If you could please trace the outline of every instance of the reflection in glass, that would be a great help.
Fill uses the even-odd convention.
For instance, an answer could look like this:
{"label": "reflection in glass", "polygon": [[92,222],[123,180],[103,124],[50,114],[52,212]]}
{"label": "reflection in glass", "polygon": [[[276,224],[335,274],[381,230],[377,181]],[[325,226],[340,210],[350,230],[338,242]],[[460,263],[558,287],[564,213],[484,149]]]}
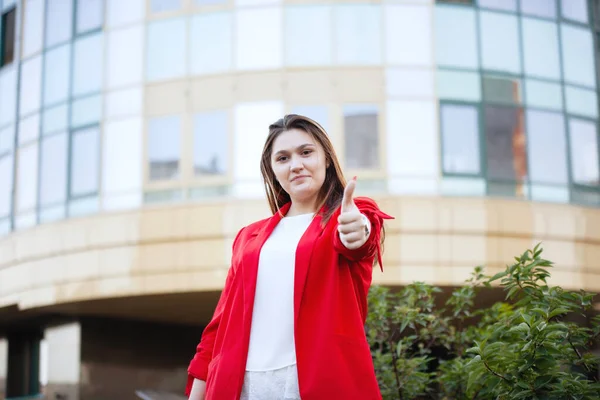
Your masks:
{"label": "reflection in glass", "polygon": [[18,150],[17,175],[17,211],[27,211],[35,208],[37,201],[38,167],[38,144],[36,142],[26,147],[24,147]]}
{"label": "reflection in glass", "polygon": [[488,102],[503,104],[521,104],[522,100],[522,92],[520,79],[508,78],[496,76],[491,76],[483,76],[482,80],[483,94],[484,99]]}
{"label": "reflection in glass", "polygon": [[41,142],[41,157],[40,180],[40,206],[43,207],[65,202],[66,198],[67,170],[67,133],[63,133],[45,138]]}
{"label": "reflection in glass", "polygon": [[42,60],[41,55],[38,55],[22,63],[21,68],[19,102],[19,112],[21,116],[29,114],[39,109],[41,101],[41,88]]}
{"label": "reflection in glass", "polygon": [[561,0],[561,11],[563,18],[569,19],[575,21],[588,24],[588,17],[587,0]]}
{"label": "reflection in glass", "polygon": [[475,10],[468,8],[463,8],[439,5],[435,7],[435,21],[434,25],[435,33],[435,52],[437,64],[441,66],[466,68],[475,69],[479,67],[477,40],[479,35],[476,29]]}
{"label": "reflection in glass", "polygon": [[374,169],[379,167],[379,141],[378,118],[378,110],[376,105],[346,105],[344,108],[344,127],[345,149],[345,160],[346,168],[357,169]]}
{"label": "reflection in glass", "polygon": [[[332,15],[331,6],[325,5],[318,5],[314,6],[290,6],[285,8],[285,22],[284,26],[285,34],[285,59],[286,65],[297,66],[328,65],[332,63],[332,44],[331,31]],[[311,20],[311,28],[307,29],[306,22]]]}
{"label": "reflection in glass", "polygon": [[524,67],[525,74],[536,77],[547,78],[559,80],[561,75],[558,40],[558,31],[556,23],[552,22],[529,18],[523,18],[522,23]]}
{"label": "reflection in glass", "polygon": [[96,123],[100,121],[102,113],[102,95],[92,95],[94,96],[84,97],[73,101],[71,108],[71,128],[77,128]]}
{"label": "reflection in glass", "polygon": [[66,130],[68,125],[68,108],[67,104],[63,104],[58,106],[51,108],[46,109],[43,114],[42,123],[42,135],[48,135],[54,133],[58,131]]}
{"label": "reflection in glass", "polygon": [[337,64],[348,64],[371,65],[380,64],[382,60],[381,35],[382,29],[381,10],[379,5],[355,4],[357,5],[339,5],[334,7],[334,42],[335,60]]}
{"label": "reflection in glass", "polygon": [[445,173],[456,174],[476,174],[480,173],[480,155],[479,132],[479,114],[476,106],[443,104],[441,107],[441,125],[443,156],[443,169]]}
{"label": "reflection in glass", "polygon": [[550,18],[555,19],[557,14],[556,5],[556,0],[521,0],[520,3],[520,8],[522,13],[526,15],[530,15],[539,17]]}
{"label": "reflection in glass", "polygon": [[77,13],[76,28],[78,33],[81,33],[102,27],[104,16],[104,0],[77,0]]}
{"label": "reflection in glass", "polygon": [[54,104],[67,100],[68,95],[71,58],[71,48],[70,44],[66,44],[46,52],[44,70],[44,105],[48,106]]}
{"label": "reflection in glass", "polygon": [[282,14],[280,8],[259,8],[255,9],[245,9],[237,11],[235,21],[236,31],[235,35],[236,47],[236,61],[238,69],[247,70],[252,70],[274,68],[278,68],[282,66],[283,53],[282,34],[283,30],[282,25]]}
{"label": "reflection in glass", "polygon": [[301,115],[310,118],[319,124],[329,135],[329,123],[328,110],[327,106],[323,105],[298,105],[291,108],[291,113]]}
{"label": "reflection in glass", "polygon": [[595,91],[565,85],[565,95],[567,112],[571,114],[595,118],[598,118],[598,99]]}
{"label": "reflection in glass", "polygon": [[[526,194],[525,189],[521,183],[527,178],[527,153],[523,110],[519,108],[494,106],[485,106],[485,128],[487,159],[487,176],[490,181],[511,182],[509,186],[499,188],[504,192],[510,185],[510,194],[521,198]],[[513,186],[512,182],[519,182]]]}
{"label": "reflection in glass", "polygon": [[72,139],[71,148],[70,197],[77,197],[94,193],[98,191],[99,169],[99,155],[100,151],[99,134],[99,127],[92,127],[90,128],[72,132]]}
{"label": "reflection in glass", "polygon": [[437,82],[437,93],[440,98],[445,99],[451,99],[477,102],[481,101],[481,85],[479,73],[475,72],[462,71],[438,70],[436,84]]}
{"label": "reflection in glass", "polygon": [[518,21],[516,16],[493,12],[481,11],[480,16],[481,44],[482,66],[484,69],[517,73],[521,73],[519,34]]}
{"label": "reflection in glass", "polygon": [[[385,23],[385,29],[386,59],[387,63],[397,65],[429,66],[433,63],[431,50],[432,36],[432,17],[430,8],[422,6],[400,5],[388,5],[384,7]],[[410,40],[402,40],[399,38],[410,38]]]}
{"label": "reflection in glass", "polygon": [[76,96],[98,91],[102,89],[103,65],[103,34],[101,32],[97,34],[86,36],[75,41],[74,54],[73,79],[72,94]]}
{"label": "reflection in glass", "polygon": [[165,117],[153,118],[148,121],[148,146],[149,180],[167,180],[179,178],[179,169],[181,149],[180,141],[181,139],[181,120],[179,116],[169,116]]}
{"label": "reflection in glass", "polygon": [[182,18],[162,20],[149,23],[147,29],[146,64],[146,76],[148,80],[153,81],[173,78],[184,75],[186,71],[186,20]]}
{"label": "reflection in glass", "polygon": [[561,24],[562,54],[564,80],[570,83],[595,88],[596,84],[595,76],[594,57],[594,50],[592,36],[591,32],[587,29],[567,24]]}
{"label": "reflection in glass", "polygon": [[[483,8],[495,9],[505,11],[517,11],[517,0],[477,0],[479,6]],[[530,0],[525,0],[528,1]]]}
{"label": "reflection in glass", "polygon": [[53,0],[46,2],[47,7],[46,16],[45,44],[47,48],[60,43],[70,40],[72,36],[73,0]]}
{"label": "reflection in glass", "polygon": [[0,158],[0,217],[4,217],[10,214],[11,210],[12,202],[12,193],[13,171],[13,156],[5,156]]}
{"label": "reflection in glass", "polygon": [[143,20],[145,16],[146,6],[146,0],[130,0],[126,1],[120,0],[106,0],[106,16],[108,25],[114,27],[129,24]]}
{"label": "reflection in glass", "polygon": [[228,113],[225,111],[215,111],[197,114],[194,120],[194,173],[196,176],[201,175],[222,175],[227,173],[229,160],[228,153],[229,134],[228,123]]}
{"label": "reflection in glass", "polygon": [[562,89],[560,83],[552,83],[544,81],[540,81],[531,79],[527,79],[525,82],[526,104],[533,107],[553,109],[559,111],[563,109],[563,104]]}
{"label": "reflection in glass", "polygon": [[181,8],[182,4],[182,0],[151,0],[151,8],[154,13],[160,12],[164,12],[177,10]]}
{"label": "reflection in glass", "polygon": [[566,155],[567,151],[564,118],[562,113],[533,110],[527,110],[527,119],[528,151],[530,171],[530,179],[532,183],[568,184],[567,163]]}
{"label": "reflection in glass", "polygon": [[571,164],[573,182],[584,185],[597,186],[600,184],[600,178],[599,169],[597,131],[595,121],[572,118],[569,121],[569,129]]}
{"label": "reflection in glass", "polygon": [[190,48],[189,55],[192,74],[204,74],[222,72],[230,70],[232,66],[232,20],[231,13],[214,13],[194,15],[191,19]]}
{"label": "reflection in glass", "polygon": [[28,0],[25,8],[24,6],[23,25],[22,54],[22,58],[26,58],[42,49],[43,45],[43,36],[44,16],[45,0]]}

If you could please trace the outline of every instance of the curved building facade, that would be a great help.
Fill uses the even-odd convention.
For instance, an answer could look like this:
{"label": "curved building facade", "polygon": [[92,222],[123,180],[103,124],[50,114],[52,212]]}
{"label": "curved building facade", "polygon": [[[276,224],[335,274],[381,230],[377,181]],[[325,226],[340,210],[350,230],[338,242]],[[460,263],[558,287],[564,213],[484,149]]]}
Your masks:
{"label": "curved building facade", "polygon": [[359,176],[358,194],[372,196],[394,219],[387,226],[385,273],[374,272],[374,283],[399,287],[417,279],[445,287],[460,285],[476,265],[485,264],[493,274],[518,254],[542,241],[546,257],[556,262],[552,279],[567,288],[600,291],[600,143],[598,131],[598,39],[600,11],[592,0],[390,0],[386,1],[240,0],[1,0],[0,42],[0,389],[8,398],[45,392],[50,397],[61,393],[71,399],[131,398],[136,390],[183,391],[186,367],[204,323],[209,319],[225,279],[233,237],[243,225],[269,215],[260,176],[260,155],[269,124],[287,113],[302,113],[320,122],[329,132],[347,176]]}

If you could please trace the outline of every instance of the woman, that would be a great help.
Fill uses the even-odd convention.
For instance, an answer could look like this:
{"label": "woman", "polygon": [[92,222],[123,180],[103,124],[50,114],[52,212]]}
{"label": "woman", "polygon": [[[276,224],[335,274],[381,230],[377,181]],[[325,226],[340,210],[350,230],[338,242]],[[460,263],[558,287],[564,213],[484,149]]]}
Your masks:
{"label": "woman", "polygon": [[384,219],[392,218],[379,210],[375,202],[366,198],[353,198],[356,177],[346,184],[331,142],[322,127],[311,119],[297,115],[287,115],[270,126],[261,161],[261,168],[267,196],[273,216],[241,229],[234,241],[232,261],[222,294],[212,319],[205,329],[195,355],[189,366],[186,393],[192,400],[288,400],[377,399],[381,398],[364,329],[367,311],[367,298],[375,257],[381,266],[381,242]]}

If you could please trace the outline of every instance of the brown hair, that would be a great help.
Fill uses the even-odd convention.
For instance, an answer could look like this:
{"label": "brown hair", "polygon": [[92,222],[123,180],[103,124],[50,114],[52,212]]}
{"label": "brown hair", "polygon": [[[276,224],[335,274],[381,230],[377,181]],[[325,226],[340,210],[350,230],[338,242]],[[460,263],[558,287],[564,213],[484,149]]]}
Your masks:
{"label": "brown hair", "polygon": [[291,201],[289,194],[285,191],[277,180],[271,166],[272,147],[275,140],[281,133],[294,129],[299,129],[309,134],[320,144],[324,151],[327,165],[326,176],[317,198],[317,211],[324,206],[323,223],[327,222],[340,204],[342,200],[346,182],[343,176],[342,170],[331,142],[326,132],[320,124],[307,117],[289,113],[269,126],[269,133],[264,146],[261,161],[261,169],[267,197],[271,210],[275,214],[285,204]]}

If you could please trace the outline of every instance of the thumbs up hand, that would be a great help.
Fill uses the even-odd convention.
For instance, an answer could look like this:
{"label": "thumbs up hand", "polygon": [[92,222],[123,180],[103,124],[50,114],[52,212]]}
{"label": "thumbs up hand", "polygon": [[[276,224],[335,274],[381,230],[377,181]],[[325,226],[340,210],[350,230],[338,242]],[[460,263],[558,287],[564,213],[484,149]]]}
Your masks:
{"label": "thumbs up hand", "polygon": [[354,201],[354,193],[356,185],[356,176],[349,181],[345,189],[341,205],[341,212],[338,218],[338,230],[341,240],[345,247],[352,250],[360,247],[365,243],[369,236],[370,224],[368,220],[359,210]]}

